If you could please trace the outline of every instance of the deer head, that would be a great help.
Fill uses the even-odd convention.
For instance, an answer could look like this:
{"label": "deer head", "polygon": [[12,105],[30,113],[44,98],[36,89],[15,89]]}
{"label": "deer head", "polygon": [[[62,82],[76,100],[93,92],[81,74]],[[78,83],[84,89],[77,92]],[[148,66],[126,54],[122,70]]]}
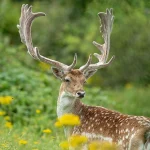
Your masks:
{"label": "deer head", "polygon": [[114,20],[113,13],[112,9],[108,10],[107,8],[106,13],[99,12],[98,15],[100,19],[102,24],[100,28],[102,33],[102,36],[104,40],[104,44],[99,44],[94,41],[93,42],[94,45],[100,50],[101,54],[94,53],[94,55],[98,60],[98,62],[94,64],[91,63],[92,59],[92,55],[90,55],[86,64],[82,66],[78,69],[74,69],[75,66],[77,61],[77,56],[75,53],[74,59],[71,65],[67,65],[58,61],[47,58],[41,55],[37,47],[33,47],[31,33],[31,26],[34,19],[41,16],[45,16],[45,13],[41,12],[35,13],[32,12],[32,6],[24,5],[23,3],[21,10],[20,24],[18,25],[17,25],[20,34],[21,40],[26,46],[28,50],[28,52],[33,58],[51,65],[53,66],[52,69],[53,73],[58,79],[62,80],[62,87],[66,92],[75,97],[82,98],[84,97],[85,93],[83,89],[83,86],[87,79],[89,78],[96,73],[97,70],[106,67],[111,63],[114,58],[114,56],[107,62],[110,46],[110,35],[112,30],[113,20]]}

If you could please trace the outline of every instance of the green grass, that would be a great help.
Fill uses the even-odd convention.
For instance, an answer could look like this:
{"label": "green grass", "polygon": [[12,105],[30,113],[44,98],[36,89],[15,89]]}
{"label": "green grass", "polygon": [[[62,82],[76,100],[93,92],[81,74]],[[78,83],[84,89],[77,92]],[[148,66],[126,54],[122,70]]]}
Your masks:
{"label": "green grass", "polygon": [[[100,90],[96,88],[91,90],[89,88],[87,96],[88,98],[87,104],[99,105],[103,106],[107,108],[113,109],[122,113],[133,115],[140,115],[149,116],[150,118],[150,108],[149,110],[150,102],[150,88],[148,87],[135,87],[133,86],[129,88],[125,87],[120,89],[102,90]],[[85,101],[86,103],[86,100]]]}
{"label": "green grass", "polygon": [[[38,62],[32,61],[29,57],[25,57],[26,53],[24,55],[22,48],[16,48],[0,45],[2,50],[1,54],[6,57],[1,58],[0,63],[0,96],[4,96],[8,95],[14,98],[13,102],[9,105],[0,105],[0,111],[4,111],[6,112],[5,116],[0,116],[0,150],[47,150],[51,149],[54,150],[59,150],[59,143],[65,139],[64,133],[62,128],[60,129],[54,127],[54,124],[57,118],[56,113],[57,96],[59,91],[60,81],[56,80],[50,71],[44,69],[48,67],[42,67],[43,65]],[[150,113],[149,109],[150,103],[149,99],[150,97],[150,87],[140,87],[129,84],[127,86],[116,89],[106,89],[104,90],[99,87],[93,87],[89,84],[86,88],[86,97],[82,100],[84,104],[93,105],[98,105],[128,114],[132,115],[142,115],[150,117]],[[6,120],[5,119],[6,115],[10,117],[10,122],[12,122],[13,126],[11,129],[5,127]],[[48,128],[52,130],[52,134],[47,134],[43,133],[43,130]],[[20,145],[19,142],[20,139],[26,140],[28,144],[24,145]],[[40,110],[42,113],[37,114],[35,110]],[[35,142],[39,142],[36,145]]]}
{"label": "green grass", "polygon": [[[1,124],[0,129],[0,150],[2,149],[11,150],[22,150],[31,149],[46,150],[50,148],[53,150],[59,150],[59,143],[65,139],[63,132],[63,128],[59,129],[55,127],[54,126],[55,119],[53,119],[54,114],[56,114],[55,110],[52,114],[42,111],[38,115],[35,111],[34,115],[30,117],[28,121],[28,126],[27,124],[23,125],[22,124],[19,120],[13,121],[13,128],[9,129],[5,127],[5,122],[6,122],[3,116],[0,116],[0,120]],[[102,91],[97,88],[87,89],[87,96],[83,101],[88,104],[93,105],[99,105],[119,111],[123,113],[129,114],[140,115],[150,116],[149,106],[150,106],[149,98],[150,96],[150,88],[141,88],[133,87],[129,89],[124,88],[124,89],[119,90],[110,90]],[[47,128],[50,128],[52,131],[52,133],[48,134],[43,133],[43,130]],[[20,139],[27,140],[28,143],[25,145],[20,145],[19,142]],[[19,114],[21,118],[23,118],[22,114]],[[51,106],[56,108],[56,105]],[[35,142],[39,142],[36,145]],[[43,105],[42,103],[41,101],[41,105]],[[33,106],[35,105],[37,104],[33,104]]]}
{"label": "green grass", "polygon": [[[7,129],[9,128],[4,127],[5,122],[1,116],[0,118],[1,123],[0,132],[0,150],[28,150],[26,149],[33,150],[46,150],[50,149],[55,150],[59,150],[59,144],[62,139],[63,141],[62,135],[63,137],[62,131],[56,130],[55,128],[51,127],[52,132],[51,134],[45,133],[43,133],[39,128],[38,132],[36,129],[38,125],[38,124],[31,125],[27,126],[20,126],[16,124],[14,124],[12,129]],[[24,145],[19,143],[20,140],[24,140],[28,143]],[[44,122],[43,120],[43,126],[47,123],[46,119]],[[40,129],[40,124],[39,127]],[[34,117],[33,119],[35,119]],[[37,121],[36,123],[38,123]]]}

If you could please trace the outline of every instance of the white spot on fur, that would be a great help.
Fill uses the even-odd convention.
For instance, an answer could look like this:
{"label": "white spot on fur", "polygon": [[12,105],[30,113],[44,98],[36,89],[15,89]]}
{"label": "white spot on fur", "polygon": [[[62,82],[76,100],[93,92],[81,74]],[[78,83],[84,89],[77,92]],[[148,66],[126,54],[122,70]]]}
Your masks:
{"label": "white spot on fur", "polygon": [[121,140],[119,140],[118,143],[118,145],[122,145],[123,141]]}
{"label": "white spot on fur", "polygon": [[125,138],[128,139],[129,138],[129,134],[128,136],[127,134]]}
{"label": "white spot on fur", "polygon": [[134,127],[130,130],[133,131],[134,131]]}
{"label": "white spot on fur", "polygon": [[131,150],[132,139],[134,138],[135,134],[136,133],[132,134],[129,141],[129,145],[128,149]]}
{"label": "white spot on fur", "polygon": [[126,128],[125,132],[129,132],[128,128],[127,130]]}
{"label": "white spot on fur", "polygon": [[103,141],[112,142],[112,138],[110,137],[106,137],[102,135],[98,134],[92,133],[83,132],[82,135],[85,136],[90,139],[91,137],[91,139],[95,138]]}

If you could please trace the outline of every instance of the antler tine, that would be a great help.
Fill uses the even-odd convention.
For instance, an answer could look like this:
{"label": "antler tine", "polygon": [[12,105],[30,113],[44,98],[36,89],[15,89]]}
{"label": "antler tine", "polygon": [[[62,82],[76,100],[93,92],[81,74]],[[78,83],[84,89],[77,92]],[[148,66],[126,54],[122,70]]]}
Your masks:
{"label": "antler tine", "polygon": [[77,55],[75,54],[73,62],[70,66],[68,66],[62,63],[45,57],[41,55],[40,55],[39,51],[37,47],[33,47],[32,41],[31,30],[32,23],[36,17],[45,16],[46,14],[42,12],[33,13],[32,10],[32,6],[28,6],[28,4],[23,4],[21,10],[21,16],[19,22],[21,23],[18,25],[17,26],[19,30],[21,41],[25,44],[27,48],[29,53],[33,58],[41,61],[52,65],[64,71],[65,72],[69,71],[75,67],[77,59]]}
{"label": "antler tine", "polygon": [[110,45],[110,37],[113,25],[114,18],[113,13],[113,9],[108,10],[107,8],[106,13],[101,12],[99,13],[98,14],[98,15],[101,21],[100,31],[101,31],[103,39],[104,39],[104,44],[102,44],[102,45],[94,41],[93,42],[94,45],[100,50],[102,54],[101,55],[96,53],[94,53],[94,55],[99,61],[100,62],[93,64],[91,64],[84,70],[81,71],[90,70],[96,70],[107,66],[113,61],[115,57],[113,55],[112,57],[107,63],[107,61],[109,53]]}
{"label": "antler tine", "polygon": [[81,70],[79,71],[83,72],[88,68],[91,63],[92,59],[92,55],[90,53],[89,58],[86,64],[78,69]]}
{"label": "antler tine", "polygon": [[77,62],[77,54],[75,53],[73,62],[72,63],[68,68],[68,70],[70,70],[75,67],[75,66]]}

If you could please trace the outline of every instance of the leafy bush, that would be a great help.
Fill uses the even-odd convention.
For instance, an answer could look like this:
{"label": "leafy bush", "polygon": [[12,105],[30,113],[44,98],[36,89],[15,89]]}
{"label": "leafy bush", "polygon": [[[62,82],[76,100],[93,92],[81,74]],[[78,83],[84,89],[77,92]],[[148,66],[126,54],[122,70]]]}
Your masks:
{"label": "leafy bush", "polygon": [[[7,47],[7,44],[3,41],[4,44],[1,43],[0,46],[3,50],[1,54],[5,53],[7,57],[3,57],[0,62],[1,69],[0,72],[0,90],[1,96],[12,96],[14,99],[11,105],[1,105],[1,109],[7,112],[6,116],[10,116],[12,121],[13,122],[26,125],[31,124],[35,121],[32,118],[36,117],[37,115],[36,111],[39,110],[46,118],[43,117],[43,119],[47,119],[55,120],[56,116],[56,107],[60,81],[54,78],[48,66],[44,64],[38,62],[34,63],[31,60],[30,65],[32,62],[32,67],[27,66],[30,64],[23,62],[27,61],[26,53],[23,53],[22,48],[14,47]],[[90,104],[101,105],[118,110],[123,112],[128,113],[139,115],[141,114],[146,115],[150,115],[148,110],[149,110],[147,103],[149,99],[149,88],[141,88],[137,89],[131,84],[127,84],[127,88],[134,87],[129,90],[120,89],[119,92],[115,91],[111,92],[111,89],[108,93],[96,87],[91,87],[89,83],[86,88],[87,95],[84,101],[85,103]],[[129,109],[124,108],[125,105],[132,104],[133,109],[129,107]],[[18,56],[18,58],[24,57],[25,61],[20,61],[20,59],[16,59],[16,53]],[[142,107],[137,110],[135,108],[140,105]],[[142,106],[141,104],[141,98],[142,100]],[[139,91],[137,96],[137,91]],[[94,99],[92,98],[94,94]],[[145,96],[143,99],[143,94]]]}
{"label": "leafy bush", "polygon": [[[84,1],[81,4],[80,1],[73,2],[73,1],[68,2],[58,1],[48,1],[46,0],[41,2],[35,1],[28,2],[33,5],[33,12],[42,11],[46,13],[48,17],[42,17],[36,20],[33,26],[33,39],[34,45],[38,46],[42,54],[61,61],[65,63],[70,64],[72,61],[75,52],[78,54],[78,61],[77,68],[85,63],[86,63],[89,53],[99,52],[92,44],[92,40],[100,41],[100,43],[104,43],[99,32],[99,23],[98,18],[96,14],[100,11],[104,11],[108,8],[114,7],[114,11],[115,19],[113,31],[111,37],[111,46],[110,55],[116,55],[116,59],[111,66],[98,72],[95,76],[91,81],[91,83],[97,86],[110,87],[124,85],[129,82],[136,84],[149,85],[150,83],[149,57],[150,57],[149,45],[150,41],[149,28],[149,4],[146,0],[144,1],[138,1],[129,2],[128,0],[120,2],[119,4],[117,0],[111,1],[103,1],[99,2],[99,0],[91,1]],[[11,0],[2,0],[0,3],[0,19],[2,20],[0,23],[0,32],[1,38],[7,37],[10,45],[21,45],[20,39],[16,25],[19,22],[20,10],[22,3],[26,3],[26,1],[21,1],[19,2]],[[95,62],[97,61],[94,57],[93,60]],[[23,56],[20,60],[22,61]],[[79,9],[77,13],[77,9]]]}

